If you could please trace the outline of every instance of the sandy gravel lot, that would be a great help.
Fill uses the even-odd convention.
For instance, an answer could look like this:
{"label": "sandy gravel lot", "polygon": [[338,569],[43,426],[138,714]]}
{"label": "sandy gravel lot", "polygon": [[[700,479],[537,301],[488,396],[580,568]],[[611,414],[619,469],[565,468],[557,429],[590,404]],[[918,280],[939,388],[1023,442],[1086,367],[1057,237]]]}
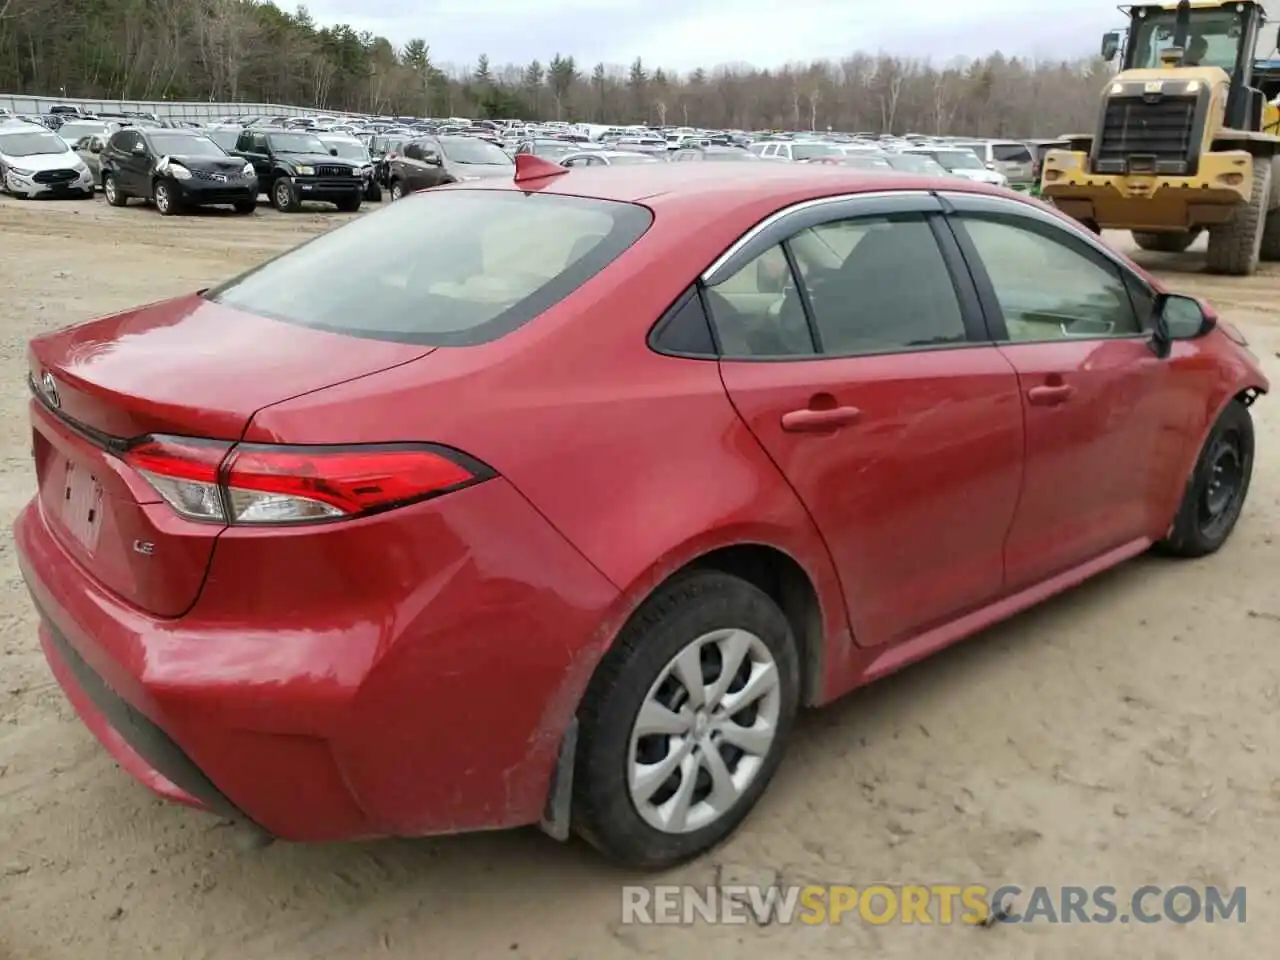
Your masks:
{"label": "sandy gravel lot", "polygon": [[[697,960],[868,956],[960,960],[1073,960],[1090,955],[1171,960],[1274,955],[1280,924],[1280,535],[1280,401],[1265,398],[1255,407],[1260,447],[1250,503],[1232,542],[1213,559],[1191,564],[1142,559],[801,722],[787,763],[759,810],[728,847],[661,880],[709,885],[725,873],[793,882],[966,882],[1138,886],[1144,883],[1248,886],[1247,924],[942,927],[802,926],[622,927],[620,886],[629,876],[604,867],[581,845],[560,846],[534,832],[304,848],[280,843],[256,850],[218,819],[157,801],[119,770],[75,718],[38,654],[33,617],[6,527],[33,490],[26,413],[24,341],[56,326],[207,285],[346,219],[330,213],[162,219],[149,209],[109,209],[102,201],[24,204],[0,201],[0,575],[0,960],[131,960],[143,957],[261,960],[506,957],[569,960],[680,956]],[[1146,256],[1187,291],[1207,296],[1248,334],[1275,379],[1280,380],[1280,264],[1247,281],[1205,277],[1198,262]]]}

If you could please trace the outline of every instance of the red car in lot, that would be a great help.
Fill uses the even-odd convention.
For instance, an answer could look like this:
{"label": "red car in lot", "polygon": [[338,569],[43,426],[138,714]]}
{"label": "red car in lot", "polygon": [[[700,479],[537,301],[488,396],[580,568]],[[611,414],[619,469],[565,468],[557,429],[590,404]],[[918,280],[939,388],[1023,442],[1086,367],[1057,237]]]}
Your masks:
{"label": "red car in lot", "polygon": [[1188,557],[1212,553],[1229,537],[1246,497],[1255,451],[1249,406],[1269,385],[1240,334],[1198,301],[1172,294],[1093,236],[1036,202],[974,184],[812,165],[651,165],[571,172],[528,157],[513,180],[470,182],[429,191],[332,231],[219,287],[41,336],[30,344],[33,442],[39,489],[14,526],[22,570],[40,614],[39,636],[52,670],[82,718],[125,768],[164,797],[244,818],[282,838],[312,841],[448,833],[539,823],[556,837],[575,831],[618,862],[660,867],[708,850],[744,818],[773,775],[798,708],[822,704],[1153,547]]}

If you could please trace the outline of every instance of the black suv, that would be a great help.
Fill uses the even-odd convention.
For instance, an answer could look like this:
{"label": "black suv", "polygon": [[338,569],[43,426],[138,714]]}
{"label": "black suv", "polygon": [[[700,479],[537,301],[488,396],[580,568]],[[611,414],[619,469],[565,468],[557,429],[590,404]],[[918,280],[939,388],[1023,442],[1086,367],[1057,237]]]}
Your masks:
{"label": "black suv", "polygon": [[199,132],[164,128],[129,127],[113,133],[100,154],[101,181],[105,198],[113,206],[125,206],[131,197],[153,201],[161,215],[173,215],[191,207],[215,204],[232,204],[238,213],[251,214],[256,208],[258,187],[254,171],[243,159],[229,155],[213,141]]}
{"label": "black suv", "polygon": [[283,212],[297,211],[304,200],[332,203],[343,212],[355,212],[360,209],[365,187],[362,165],[338,158],[336,149],[326,147],[315,134],[296,130],[270,129],[255,126],[241,131],[233,152],[251,163],[256,171],[260,189],[267,194],[273,206]]}
{"label": "black suv", "polygon": [[397,200],[408,193],[448,183],[471,181],[494,176],[513,176],[515,162],[500,147],[479,138],[458,135],[423,136],[410,142],[389,163],[388,177],[391,200]]}

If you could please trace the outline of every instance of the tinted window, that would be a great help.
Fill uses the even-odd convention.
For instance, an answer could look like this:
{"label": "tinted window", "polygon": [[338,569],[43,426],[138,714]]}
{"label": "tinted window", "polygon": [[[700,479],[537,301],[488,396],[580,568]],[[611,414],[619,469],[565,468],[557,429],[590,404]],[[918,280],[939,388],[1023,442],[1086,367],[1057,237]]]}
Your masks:
{"label": "tinted window", "polygon": [[994,160],[1003,162],[1020,163],[1031,163],[1033,159],[1030,151],[1026,146],[1018,144],[995,144],[992,148]]}
{"label": "tinted window", "polygon": [[574,197],[501,191],[427,191],[335,229],[215,289],[208,298],[250,312],[305,326],[370,338],[422,344],[461,345],[478,343],[500,337],[557,303],[613,261],[649,228],[652,214],[638,205]]}
{"label": "tinted window", "polygon": [[797,144],[790,147],[790,153],[793,159],[798,161],[831,156],[839,157],[843,155],[842,151],[830,144]]}
{"label": "tinted window", "polygon": [[225,152],[236,148],[239,137],[238,131],[232,130],[209,130],[207,136],[221,147]]}
{"label": "tinted window", "polygon": [[706,288],[705,298],[723,355],[732,358],[814,355],[815,348],[799,293],[782,246],[774,246],[724,280]]}
{"label": "tinted window", "polygon": [[442,140],[441,145],[446,158],[456,164],[499,165],[512,165],[512,160],[502,149],[486,141],[470,138],[461,138],[454,140]]}
{"label": "tinted window", "polygon": [[990,277],[1011,341],[1027,341],[1136,335],[1143,332],[1119,267],[1101,254],[1091,251],[1060,228],[1027,219],[965,215],[961,220]]}
{"label": "tinted window", "polygon": [[948,269],[927,221],[919,214],[841,220],[803,231],[789,242],[803,275],[823,352],[844,355],[894,351],[926,346],[968,342],[959,301]]}

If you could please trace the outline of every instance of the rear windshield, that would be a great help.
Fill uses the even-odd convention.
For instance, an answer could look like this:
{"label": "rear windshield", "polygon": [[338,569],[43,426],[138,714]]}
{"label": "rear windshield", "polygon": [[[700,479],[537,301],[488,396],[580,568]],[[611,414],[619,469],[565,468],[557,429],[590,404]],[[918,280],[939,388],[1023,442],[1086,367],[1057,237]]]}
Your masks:
{"label": "rear windshield", "polygon": [[650,227],[652,214],[638,205],[593,199],[503,190],[427,190],[327,233],[207,293],[207,299],[252,313],[299,325],[366,338],[427,345],[473,345],[498,338],[558,303],[622,254]]}

